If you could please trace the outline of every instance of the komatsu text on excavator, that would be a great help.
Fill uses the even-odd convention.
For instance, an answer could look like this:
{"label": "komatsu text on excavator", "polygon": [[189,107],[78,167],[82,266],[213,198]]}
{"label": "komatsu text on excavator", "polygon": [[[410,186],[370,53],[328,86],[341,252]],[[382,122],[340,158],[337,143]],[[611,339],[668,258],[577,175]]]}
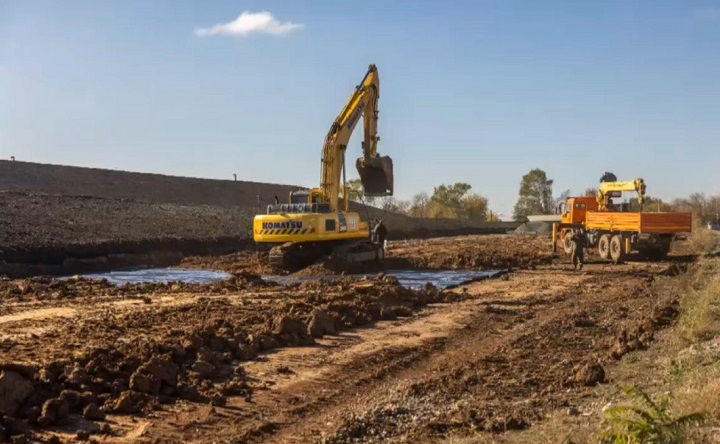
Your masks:
{"label": "komatsu text on excavator", "polygon": [[320,188],[291,191],[288,203],[278,203],[267,206],[267,214],[257,215],[254,220],[254,239],[256,243],[274,245],[269,254],[272,266],[288,269],[298,269],[311,264],[325,256],[329,256],[337,263],[354,263],[383,260],[384,255],[383,246],[371,240],[369,223],[361,220],[358,213],[348,211],[348,191],[345,181],[345,154],[350,137],[361,116],[364,123],[364,139],[362,143],[362,157],[357,159],[356,165],[366,197],[391,196],[393,192],[393,166],[391,157],[379,156],[377,149],[379,138],[377,134],[379,90],[379,77],[376,65],[370,65],[365,77],[355,89],[346,105],[331,126],[324,143],[321,162],[322,166]]}

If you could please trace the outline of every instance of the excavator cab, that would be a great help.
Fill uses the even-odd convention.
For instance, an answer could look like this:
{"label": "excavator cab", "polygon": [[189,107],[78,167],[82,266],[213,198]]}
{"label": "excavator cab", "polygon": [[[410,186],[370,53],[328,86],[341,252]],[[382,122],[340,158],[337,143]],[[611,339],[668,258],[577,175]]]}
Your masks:
{"label": "excavator cab", "polygon": [[392,196],[394,190],[393,185],[394,179],[392,159],[388,156],[377,156],[370,159],[363,157],[357,158],[356,165],[364,191],[365,196],[371,197]]}
{"label": "excavator cab", "polygon": [[291,191],[290,194],[289,203],[293,204],[308,203],[318,203],[322,201],[322,190],[315,188],[313,189],[306,189]]}

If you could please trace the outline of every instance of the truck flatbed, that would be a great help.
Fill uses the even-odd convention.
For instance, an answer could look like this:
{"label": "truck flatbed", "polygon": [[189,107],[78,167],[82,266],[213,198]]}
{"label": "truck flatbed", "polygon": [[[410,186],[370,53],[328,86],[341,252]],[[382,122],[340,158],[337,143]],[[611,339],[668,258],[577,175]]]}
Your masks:
{"label": "truck flatbed", "polygon": [[585,230],[597,230],[613,232],[634,232],[642,234],[665,234],[687,232],[691,232],[692,228],[692,215],[688,213],[637,213],[617,212],[587,211],[585,218]]}

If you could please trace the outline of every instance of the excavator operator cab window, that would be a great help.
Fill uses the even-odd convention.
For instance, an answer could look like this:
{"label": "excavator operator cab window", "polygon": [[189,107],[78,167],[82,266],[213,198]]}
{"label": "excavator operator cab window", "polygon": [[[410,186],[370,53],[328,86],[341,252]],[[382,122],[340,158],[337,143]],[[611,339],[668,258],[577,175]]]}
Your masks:
{"label": "excavator operator cab window", "polygon": [[309,199],[310,199],[310,192],[306,190],[299,190],[290,192],[290,204],[298,204],[311,203]]}

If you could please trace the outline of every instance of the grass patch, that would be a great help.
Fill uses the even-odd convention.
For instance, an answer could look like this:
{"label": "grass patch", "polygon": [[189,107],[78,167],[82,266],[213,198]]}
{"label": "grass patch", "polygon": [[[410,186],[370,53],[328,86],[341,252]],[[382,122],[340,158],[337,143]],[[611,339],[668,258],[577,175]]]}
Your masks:
{"label": "grass patch", "polygon": [[692,251],[698,254],[711,255],[716,255],[720,254],[720,232],[709,230],[705,228],[701,228],[694,230],[689,241],[689,246]]}
{"label": "grass patch", "polygon": [[599,441],[603,444],[680,444],[686,442],[688,429],[701,424],[706,420],[706,413],[692,412],[684,415],[676,416],[672,414],[669,395],[663,395],[658,400],[654,400],[645,392],[636,388],[628,388],[624,391],[632,403],[628,405],[620,405],[608,408],[605,412],[605,431],[600,434]]}
{"label": "grass patch", "polygon": [[684,281],[685,293],[681,299],[680,336],[690,344],[704,341],[720,335],[720,262],[715,258],[700,258]]}

